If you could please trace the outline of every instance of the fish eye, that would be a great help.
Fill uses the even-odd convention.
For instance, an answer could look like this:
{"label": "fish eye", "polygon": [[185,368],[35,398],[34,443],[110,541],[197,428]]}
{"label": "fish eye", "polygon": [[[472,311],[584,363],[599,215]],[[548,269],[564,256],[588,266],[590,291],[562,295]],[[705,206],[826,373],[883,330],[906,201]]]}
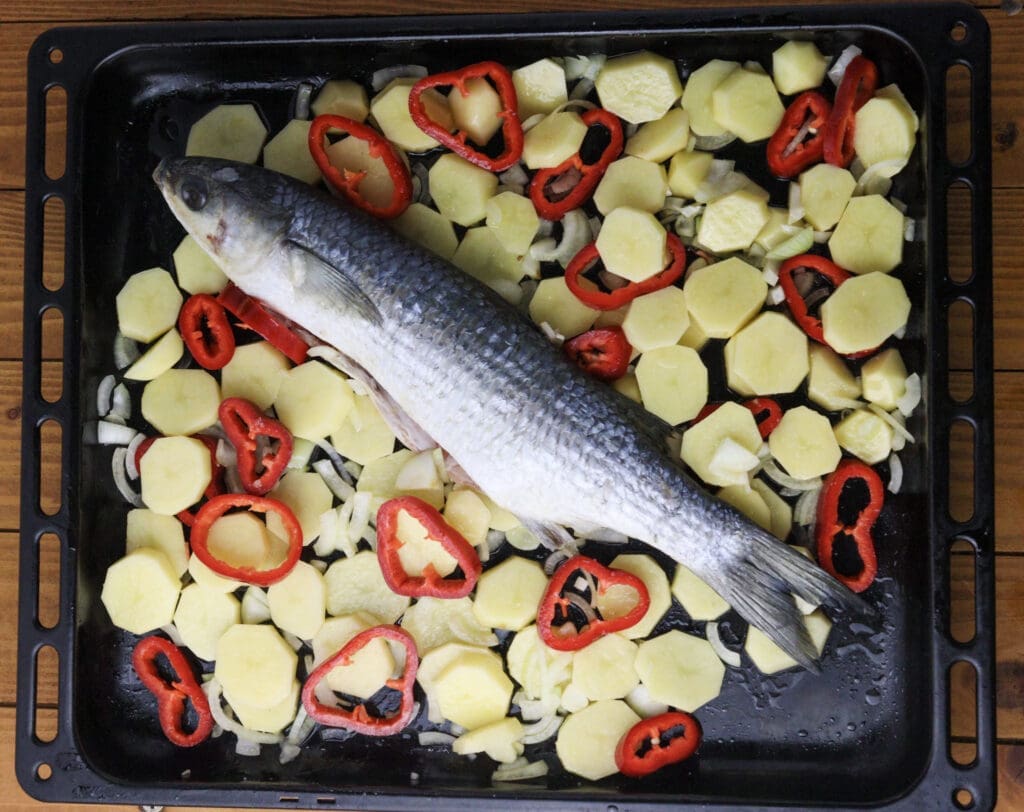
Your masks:
{"label": "fish eye", "polygon": [[193,211],[199,211],[207,204],[208,192],[207,184],[200,178],[193,176],[188,176],[182,180],[180,188],[180,196],[185,205]]}

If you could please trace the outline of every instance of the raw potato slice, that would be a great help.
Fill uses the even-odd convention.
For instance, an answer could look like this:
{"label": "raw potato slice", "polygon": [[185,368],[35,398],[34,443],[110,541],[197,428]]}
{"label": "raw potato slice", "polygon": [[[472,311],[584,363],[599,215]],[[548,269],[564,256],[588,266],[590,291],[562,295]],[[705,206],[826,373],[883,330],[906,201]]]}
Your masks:
{"label": "raw potato slice", "polygon": [[369,112],[369,105],[366,90],[361,84],[349,79],[329,80],[320,89],[313,100],[311,107],[314,116],[329,114],[340,115],[361,122],[365,120]]}
{"label": "raw potato slice", "polygon": [[509,674],[521,686],[528,696],[535,698],[545,697],[552,691],[568,682],[570,677],[574,654],[552,649],[542,642],[538,634],[536,625],[529,625],[515,634],[506,655]]}
{"label": "raw potato slice", "polygon": [[470,139],[478,145],[486,145],[495,133],[500,129],[502,120],[499,115],[502,109],[502,102],[497,92],[485,78],[473,77],[466,81],[463,90],[453,89],[447,98],[455,127],[468,135]]}
{"label": "raw potato slice", "polygon": [[356,483],[357,491],[372,493],[375,511],[384,501],[399,495],[416,495],[438,507],[435,490],[419,492],[403,492],[396,484],[396,479],[405,466],[416,456],[412,451],[403,448],[393,453],[367,463]]}
{"label": "raw potato slice", "polygon": [[786,231],[784,226],[788,227],[788,209],[768,206],[768,221],[753,241],[767,252],[789,239],[791,234]]}
{"label": "raw potato slice", "polygon": [[287,175],[308,183],[314,183],[320,179],[321,175],[308,147],[308,137],[311,121],[293,119],[264,146],[263,163],[264,167]]}
{"label": "raw potato slice", "polygon": [[146,506],[155,513],[172,516],[198,502],[211,481],[212,469],[209,450],[201,441],[190,437],[172,436],[157,438],[140,460],[141,497]]}
{"label": "raw potato slice", "polygon": [[799,180],[801,199],[806,219],[816,230],[825,231],[834,227],[844,212],[856,185],[856,181],[852,174],[846,169],[821,162],[800,174]]}
{"label": "raw potato slice", "polygon": [[337,371],[318,361],[309,361],[289,370],[282,379],[274,405],[279,420],[295,435],[315,442],[326,437],[339,428],[353,405],[354,399],[353,393],[345,378]]}
{"label": "raw potato slice", "polygon": [[410,576],[422,575],[429,565],[440,577],[445,577],[454,572],[458,565],[457,560],[438,542],[430,538],[425,527],[405,510],[399,510],[395,530],[396,537],[399,542],[398,557],[404,571]]}
{"label": "raw potato slice", "polygon": [[486,223],[505,250],[518,257],[524,256],[529,249],[540,225],[540,221],[530,199],[513,192],[503,192],[487,200],[486,206]]}
{"label": "raw potato slice", "polygon": [[458,246],[458,240],[451,222],[437,211],[421,203],[414,202],[400,215],[391,221],[396,231],[440,257],[451,260]]}
{"label": "raw potato slice", "polygon": [[766,502],[758,492],[747,486],[737,485],[730,485],[719,490],[716,495],[718,499],[730,505],[738,510],[745,516],[766,530],[771,531],[771,513]]}
{"label": "raw potato slice", "polygon": [[790,95],[805,90],[817,88],[822,84],[828,63],[828,59],[824,57],[813,42],[792,40],[772,52],[772,71],[775,84],[779,92],[785,95]]}
{"label": "raw potato slice", "polygon": [[303,561],[299,561],[291,571],[281,580],[269,586],[267,594],[272,622],[281,629],[305,640],[313,639],[324,622],[326,607],[326,588],[324,577],[318,569]]}
{"label": "raw potato slice", "polygon": [[618,207],[606,216],[596,241],[597,251],[607,270],[630,281],[637,282],[643,281],[661,272],[666,266],[666,231],[653,214],[629,207]]}
{"label": "raw potato slice", "polygon": [[723,598],[688,568],[679,563],[676,570],[671,587],[672,593],[694,621],[710,621],[716,619],[729,610],[730,606],[727,601]]}
{"label": "raw potato slice", "polygon": [[[292,510],[298,521],[302,532],[304,545],[311,543],[320,533],[319,517],[333,505],[333,495],[319,474],[310,471],[288,470],[269,494],[272,498],[280,500]],[[270,532],[282,540],[287,540],[287,533],[278,515],[272,511],[267,513],[267,526]]]}
{"label": "raw potato slice", "polygon": [[124,372],[124,377],[129,380],[149,381],[159,376],[175,365],[184,353],[184,344],[177,330],[172,328],[156,342],[136,361]]}
{"label": "raw potato slice", "polygon": [[753,414],[740,404],[731,401],[725,403],[711,414],[684,432],[681,449],[681,459],[707,484],[725,486],[733,483],[722,480],[710,471],[709,464],[723,441],[729,439],[737,443],[752,454],[757,452],[762,442]]}
{"label": "raw potato slice", "polygon": [[486,226],[480,226],[467,230],[452,259],[454,265],[494,290],[511,304],[518,304],[522,296],[522,290],[518,284],[524,275],[524,271],[517,257],[508,251],[497,237],[493,229]]}
{"label": "raw potato slice", "polygon": [[640,683],[633,663],[637,653],[637,645],[621,634],[609,634],[573,654],[572,677],[571,684],[591,701],[623,698]]}
{"label": "raw potato slice", "polygon": [[708,400],[708,372],[698,353],[689,347],[674,344],[644,352],[636,366],[636,380],[643,404],[647,410],[673,425],[693,419]]}
{"label": "raw potato slice", "polygon": [[194,654],[204,660],[215,660],[217,652],[217,644],[221,636],[227,629],[240,622],[240,603],[234,595],[193,582],[182,590],[173,620],[184,643]]}
{"label": "raw potato slice", "polygon": [[217,294],[227,285],[228,279],[217,264],[191,235],[186,235],[173,253],[173,262],[178,284],[182,289],[191,294],[202,293]]}
{"label": "raw potato slice", "polygon": [[613,382],[612,386],[616,391],[637,403],[642,405],[642,397],[637,379],[635,373],[631,372],[627,372],[623,377]]}
{"label": "raw potato slice", "polygon": [[622,700],[602,700],[569,715],[558,730],[556,741],[556,751],[565,770],[592,781],[596,781],[618,772],[614,754],[619,741],[641,718]]}
{"label": "raw potato slice", "polygon": [[260,341],[237,347],[230,361],[221,369],[221,393],[224,398],[240,397],[250,401],[262,410],[266,410],[274,403],[285,375],[290,367],[288,360],[282,353],[267,341]]}
{"label": "raw potato slice", "polygon": [[518,631],[534,621],[541,598],[549,581],[543,569],[537,562],[513,555],[500,564],[482,573],[477,583],[475,600],[473,605],[474,613],[480,623],[488,627]]}
{"label": "raw potato slice", "polygon": [[516,91],[520,117],[523,121],[538,113],[549,113],[567,100],[567,90],[564,70],[561,65],[549,58],[545,58],[515,70],[512,74],[513,83]]}
{"label": "raw potato slice", "polygon": [[735,257],[708,265],[693,272],[685,282],[684,289],[691,318],[709,338],[730,338],[758,312],[764,303],[767,287],[759,270]]}
{"label": "raw potato slice", "polygon": [[[325,680],[330,689],[350,696],[369,698],[380,689],[396,670],[396,662],[388,642],[383,638],[377,638],[370,641],[352,657],[349,664],[336,666],[327,673]],[[357,634],[378,624],[377,619],[365,612],[327,619],[322,625],[312,641],[315,667],[337,653]]]}
{"label": "raw potato slice", "polygon": [[711,152],[689,151],[680,151],[671,158],[667,179],[671,195],[687,198],[694,198],[698,190],[708,175],[714,156]]}
{"label": "raw potato slice", "polygon": [[786,411],[778,425],[768,438],[769,447],[773,456],[792,477],[803,480],[825,475],[834,471],[841,457],[841,452],[830,423],[827,417],[805,406],[799,406]]}
{"label": "raw potato slice", "polygon": [[813,402],[831,411],[839,411],[849,406],[850,401],[854,401],[861,396],[861,385],[842,359],[829,347],[813,342],[809,349],[808,397]]}
{"label": "raw potato slice", "polygon": [[769,138],[777,130],[785,111],[772,79],[765,73],[742,67],[731,72],[712,92],[712,115],[718,125],[748,143]]}
{"label": "raw potato slice", "polygon": [[514,717],[506,717],[463,734],[452,743],[453,752],[462,755],[483,752],[491,758],[501,763],[511,763],[523,753],[523,746],[521,742],[523,735],[523,724]]}
{"label": "raw potato slice", "polygon": [[[755,627],[749,626],[744,648],[756,667],[764,674],[772,674],[795,667],[799,664]],[[824,649],[832,624],[826,615],[819,609],[804,617],[804,622],[820,656]]]}
{"label": "raw potato slice", "polygon": [[661,118],[643,125],[625,144],[624,151],[627,155],[632,155],[659,164],[686,148],[689,138],[689,117],[685,110],[678,108],[672,108]]}
{"label": "raw potato slice", "polygon": [[439,710],[444,717],[465,728],[472,730],[499,720],[507,715],[514,685],[504,671],[501,659],[488,650],[477,653],[464,653],[453,661],[437,675],[433,688]]}
{"label": "raw potato slice", "polygon": [[622,322],[622,328],[631,346],[640,353],[660,347],[676,345],[689,326],[689,317],[685,295],[682,289],[674,286],[669,287],[638,297],[629,305],[627,313]]}
{"label": "raw potato slice", "polygon": [[358,185],[358,193],[372,205],[383,208],[387,207],[394,198],[394,183],[388,169],[383,160],[371,154],[371,146],[366,140],[348,136],[326,146],[325,151],[332,165],[345,171],[366,173]]}
{"label": "raw potato slice", "polygon": [[861,384],[865,399],[887,411],[894,410],[906,391],[907,370],[898,350],[892,348],[883,351],[865,361],[861,369]]}
{"label": "raw potato slice", "polygon": [[828,243],[833,260],[843,268],[855,274],[892,271],[901,261],[904,239],[904,217],[900,211],[880,195],[868,195],[850,200]]}
{"label": "raw potato slice", "polygon": [[390,427],[368,395],[355,395],[352,408],[346,416],[340,428],[331,435],[331,443],[342,456],[361,465],[386,456],[393,453],[396,439]]}
{"label": "raw potato slice", "polygon": [[598,311],[580,302],[567,286],[562,275],[541,280],[529,304],[529,315],[534,322],[539,325],[546,322],[550,327],[563,336],[570,337],[577,335],[589,329],[598,315]]}
{"label": "raw potato slice", "polygon": [[155,267],[130,276],[116,296],[115,302],[119,331],[127,337],[145,343],[150,343],[176,325],[183,299],[170,274],[162,268]]}
{"label": "raw potato slice", "polygon": [[593,199],[600,213],[607,216],[619,207],[627,207],[654,214],[663,207],[668,188],[668,180],[664,167],[657,163],[634,156],[626,156],[615,161],[609,166],[595,190]]}
{"label": "raw potato slice", "polygon": [[392,592],[385,582],[375,552],[371,551],[361,551],[354,556],[337,560],[329,566],[325,574],[327,590],[327,611],[333,616],[345,615],[365,611],[377,616],[383,623],[394,623],[409,606],[410,599]]}
{"label": "raw potato slice", "polygon": [[522,159],[528,169],[540,169],[558,166],[579,151],[588,128],[577,113],[566,111],[561,111],[550,114],[525,133],[523,147]]}
{"label": "raw potato slice", "polygon": [[893,84],[881,89],[857,111],[855,117],[854,148],[865,168],[884,161],[907,161],[915,148],[918,117],[897,86]]}
{"label": "raw potato slice", "polygon": [[690,129],[698,136],[722,136],[727,130],[715,120],[712,108],[712,93],[727,77],[740,67],[738,62],[713,59],[689,75],[681,100],[681,107],[688,112]]}
{"label": "raw potato slice", "polygon": [[666,633],[640,643],[635,665],[642,682],[647,688],[652,699],[691,713],[719,695],[726,668],[707,640],[674,629]]}
{"label": "raw potato slice", "polygon": [[[507,532],[521,526],[520,520],[513,514],[500,506],[484,493],[474,491],[477,495],[485,504],[490,512],[489,528],[493,530],[497,530],[501,532]],[[455,492],[465,487],[457,484],[455,487]]]}
{"label": "raw potato slice", "polygon": [[140,635],[169,624],[173,618],[181,586],[179,576],[165,554],[159,550],[151,547],[142,547],[121,558],[107,569],[101,594],[101,600],[113,624],[131,633]]}
{"label": "raw potato slice", "polygon": [[[622,636],[632,639],[647,636],[668,610],[671,604],[671,596],[668,578],[659,564],[649,556],[641,554],[624,554],[616,557],[609,566],[633,574],[642,580],[648,591],[650,602],[648,610],[635,625],[621,631]],[[623,611],[610,609],[608,604],[599,598],[597,602],[598,608],[606,618],[622,615]],[[614,589],[605,593],[608,598],[614,599],[615,595]],[[633,597],[629,597],[629,605],[632,606]],[[634,590],[628,590],[631,596]]]}
{"label": "raw potato slice", "polygon": [[443,459],[439,448],[420,452],[412,456],[398,471],[395,478],[395,486],[400,492],[418,495],[434,507],[441,509],[444,497],[445,473]]}
{"label": "raw potato slice", "polygon": [[498,640],[489,627],[482,625],[477,619],[473,611],[473,600],[468,597],[445,599],[426,596],[420,598],[406,610],[402,618],[402,627],[414,637],[420,656],[450,641],[488,647],[498,644]]}
{"label": "raw potato slice", "polygon": [[188,572],[194,581],[208,588],[226,593],[234,591],[245,584],[240,581],[223,577],[207,567],[199,558],[193,554],[189,556]]}
{"label": "raw potato slice", "polygon": [[699,352],[707,343],[709,337],[695,320],[691,318],[688,328],[678,342],[682,346],[689,347]]}
{"label": "raw potato slice", "polygon": [[447,667],[464,657],[475,657],[479,655],[491,658],[501,668],[501,657],[497,653],[478,646],[454,642],[439,646],[421,657],[417,675],[417,679],[427,698],[428,720],[439,725],[445,718],[440,709],[435,690],[437,680]]}
{"label": "raw potato slice", "polygon": [[443,513],[446,522],[461,534],[474,547],[486,542],[491,518],[491,511],[475,491],[464,489],[451,492],[445,502]]}
{"label": "raw potato slice", "polygon": [[186,155],[220,158],[253,164],[257,161],[268,131],[254,105],[250,104],[223,104],[214,108],[193,124],[189,132],[186,148]]}
{"label": "raw potato slice", "polygon": [[188,567],[189,549],[185,541],[182,523],[174,515],[161,515],[147,509],[134,509],[129,511],[126,521],[126,553],[130,553],[141,547],[151,547],[163,552],[179,576],[184,574]]}
{"label": "raw potato slice", "polygon": [[722,196],[707,203],[697,231],[697,241],[709,250],[718,254],[748,249],[769,220],[767,197],[760,189],[744,188]]}
{"label": "raw potato slice", "polygon": [[754,478],[750,483],[752,489],[761,496],[769,509],[770,515],[770,532],[782,541],[789,537],[792,527],[792,507],[783,499],[766,483],[760,479]]}
{"label": "raw potato slice", "polygon": [[[386,138],[402,150],[416,153],[425,152],[438,146],[438,142],[420,129],[412,119],[409,109],[409,93],[416,80],[408,78],[397,78],[390,83],[371,101],[370,110],[374,119]],[[431,87],[421,95],[425,110],[430,119],[437,122],[450,131],[454,125],[447,99]]]}
{"label": "raw potato slice", "polygon": [[294,720],[296,713],[301,686],[297,678],[286,697],[280,702],[270,708],[262,708],[253,706],[240,702],[231,703],[231,707],[244,727],[255,731],[267,733],[279,733]]}
{"label": "raw potato slice", "polygon": [[271,560],[272,549],[269,534],[265,523],[255,513],[246,512],[222,515],[214,521],[209,530],[207,545],[210,552],[216,559],[234,567],[259,569],[266,568]]}
{"label": "raw potato slice", "polygon": [[851,412],[834,427],[834,435],[838,445],[868,464],[875,464],[887,458],[892,450],[894,430],[882,417],[867,409],[859,409]]}
{"label": "raw potato slice", "polygon": [[293,690],[298,659],[296,653],[272,626],[238,624],[229,628],[219,639],[214,673],[223,688],[224,696],[230,704],[240,704],[262,709],[273,708],[285,700]]}
{"label": "raw potato slice", "polygon": [[631,123],[638,124],[659,119],[665,114],[682,93],[682,85],[675,64],[670,60],[647,50],[608,59],[594,81],[601,106]]}
{"label": "raw potato slice", "polygon": [[428,171],[430,193],[439,212],[447,218],[460,225],[468,227],[486,219],[486,202],[495,194],[498,184],[498,176],[467,161],[454,153],[444,153]]}
{"label": "raw potato slice", "polygon": [[730,339],[725,355],[729,385],[743,394],[764,395],[793,392],[799,387],[809,371],[808,340],[806,334],[781,313],[769,311],[762,314]]}
{"label": "raw potato slice", "polygon": [[894,333],[906,325],[911,305],[901,281],[884,273],[874,272],[846,280],[822,305],[820,310],[825,341],[837,352],[847,354],[873,349],[881,344]]}
{"label": "raw potato slice", "polygon": [[141,400],[141,410],[144,418],[160,433],[166,435],[191,435],[210,427],[218,420],[217,412],[221,398],[220,388],[215,378],[203,369],[177,369],[171,368],[145,385]]}

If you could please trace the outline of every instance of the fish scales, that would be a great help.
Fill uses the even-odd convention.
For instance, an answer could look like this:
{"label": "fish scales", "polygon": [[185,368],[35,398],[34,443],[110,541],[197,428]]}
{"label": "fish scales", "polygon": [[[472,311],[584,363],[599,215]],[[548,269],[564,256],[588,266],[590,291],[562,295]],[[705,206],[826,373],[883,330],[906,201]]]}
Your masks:
{"label": "fish scales", "polygon": [[864,610],[863,602],[816,566],[695,484],[666,448],[670,427],[604,384],[587,377],[518,312],[481,283],[363,214],[299,183],[263,169],[211,159],[166,159],[153,175],[177,217],[237,285],[351,358],[496,502],[522,518],[544,524],[610,528],[654,546],[699,574],[743,615],[803,665],[814,669],[817,653],[791,597],[796,594],[812,603]]}

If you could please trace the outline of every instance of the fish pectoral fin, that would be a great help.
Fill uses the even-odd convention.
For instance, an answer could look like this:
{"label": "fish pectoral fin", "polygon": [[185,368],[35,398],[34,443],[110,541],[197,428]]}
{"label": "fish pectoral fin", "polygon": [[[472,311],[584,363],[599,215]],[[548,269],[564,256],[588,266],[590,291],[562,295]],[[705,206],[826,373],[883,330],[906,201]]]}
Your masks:
{"label": "fish pectoral fin", "polygon": [[[290,234],[284,238],[290,247],[295,250],[307,265],[301,279],[296,281],[312,288],[313,294],[335,304],[352,306],[361,317],[374,324],[382,323],[382,314],[375,304],[351,277],[315,250]],[[310,265],[314,267],[317,273],[308,273]]]}

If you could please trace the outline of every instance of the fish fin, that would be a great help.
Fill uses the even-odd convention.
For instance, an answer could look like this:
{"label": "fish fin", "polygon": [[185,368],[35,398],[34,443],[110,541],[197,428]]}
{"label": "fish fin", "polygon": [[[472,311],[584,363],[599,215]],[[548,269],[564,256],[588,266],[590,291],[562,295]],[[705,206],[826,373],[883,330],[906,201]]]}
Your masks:
{"label": "fish fin", "polygon": [[286,235],[285,240],[293,248],[301,252],[306,261],[318,266],[321,272],[314,274],[306,274],[302,282],[313,287],[315,294],[331,302],[350,305],[365,319],[374,324],[381,324],[383,319],[379,309],[361,288],[343,271],[313,248],[291,235]]}
{"label": "fish fin", "polygon": [[546,522],[528,518],[519,517],[521,522],[538,538],[543,546],[552,550],[563,550],[572,556],[578,551],[578,540],[562,525],[550,522]]}

